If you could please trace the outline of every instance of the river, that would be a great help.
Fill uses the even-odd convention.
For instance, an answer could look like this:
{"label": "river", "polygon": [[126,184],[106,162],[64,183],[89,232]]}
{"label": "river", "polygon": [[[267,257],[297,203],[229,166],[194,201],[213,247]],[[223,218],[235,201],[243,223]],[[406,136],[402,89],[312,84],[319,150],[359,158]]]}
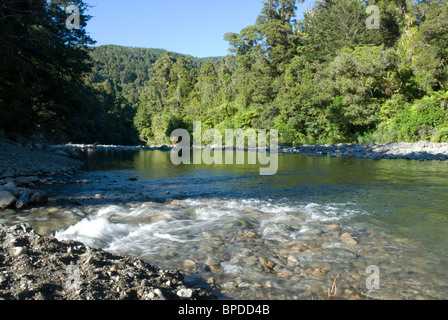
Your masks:
{"label": "river", "polygon": [[[279,154],[279,170],[275,176],[260,176],[258,165],[172,165],[168,152],[154,151],[128,152],[90,151],[86,157],[86,169],[73,179],[84,183],[49,185],[46,190],[54,200],[48,207],[31,210],[7,219],[30,223],[37,232],[63,240],[72,239],[113,253],[137,257],[162,268],[175,268],[182,271],[193,284],[211,289],[220,299],[255,299],[259,300],[290,299],[326,299],[334,282],[336,299],[448,299],[448,208],[448,163],[435,161],[380,160],[316,157],[292,154]],[[70,200],[79,205],[69,205],[58,197]]]}

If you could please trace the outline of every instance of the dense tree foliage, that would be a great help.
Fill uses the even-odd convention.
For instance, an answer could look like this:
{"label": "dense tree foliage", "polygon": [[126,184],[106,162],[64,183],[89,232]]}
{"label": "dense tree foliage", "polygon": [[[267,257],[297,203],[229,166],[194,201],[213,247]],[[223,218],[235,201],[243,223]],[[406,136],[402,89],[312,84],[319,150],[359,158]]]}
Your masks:
{"label": "dense tree foliage", "polygon": [[[239,33],[228,33],[223,38],[229,42],[229,56],[219,58],[199,59],[158,49],[129,48],[116,46],[90,47],[92,40],[85,34],[86,6],[81,0],[73,2],[81,8],[83,22],[79,30],[69,30],[64,26],[68,1],[42,1],[4,0],[0,8],[0,113],[0,128],[5,132],[43,132],[48,135],[85,142],[130,143],[167,144],[172,130],[179,128],[192,129],[192,121],[203,121],[202,130],[213,128],[220,130],[242,128],[279,129],[281,144],[356,142],[383,142],[427,140],[448,142],[447,88],[448,82],[448,5],[446,0],[324,0],[318,2],[298,21],[295,13],[303,1],[287,0],[265,0],[258,19]],[[368,22],[374,11],[368,10],[369,5],[379,8],[379,29],[369,27]]]}
{"label": "dense tree foliage", "polygon": [[[297,22],[295,14],[301,1],[287,0],[266,0],[256,23],[237,33],[226,34],[225,39],[229,41],[231,54],[218,62],[205,64],[198,70],[191,64],[164,55],[154,66],[152,77],[142,94],[136,120],[141,139],[153,143],[165,143],[173,125],[188,128],[193,119],[203,121],[203,130],[210,128],[274,128],[279,129],[282,144],[312,143],[413,141],[420,140],[448,141],[447,90],[447,36],[448,6],[446,1],[325,0],[316,2],[315,6],[306,13],[303,20]],[[366,10],[370,5],[378,6],[380,15],[379,29],[368,28],[366,23],[372,11]],[[183,78],[177,78],[169,71],[182,69]]]}

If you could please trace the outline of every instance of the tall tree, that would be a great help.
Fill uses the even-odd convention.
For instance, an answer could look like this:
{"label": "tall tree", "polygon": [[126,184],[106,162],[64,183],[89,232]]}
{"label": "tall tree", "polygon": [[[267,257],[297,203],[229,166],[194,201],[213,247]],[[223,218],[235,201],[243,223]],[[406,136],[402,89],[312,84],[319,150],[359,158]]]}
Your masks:
{"label": "tall tree", "polygon": [[[85,27],[90,17],[86,15],[87,5],[81,0],[68,1],[58,0],[47,1],[43,0],[30,1],[26,0],[3,0],[0,9],[0,80],[0,112],[2,116],[0,120],[0,127],[7,132],[18,131],[31,133],[36,130],[49,134],[57,135],[57,132],[64,131],[68,125],[68,118],[74,113],[78,112],[72,89],[74,84],[81,84],[85,73],[90,71],[91,66],[88,51],[88,45],[93,44],[93,40],[88,36]],[[65,9],[70,5],[75,5],[79,8],[80,20],[79,28],[71,29],[67,28],[66,21],[69,16]]]}

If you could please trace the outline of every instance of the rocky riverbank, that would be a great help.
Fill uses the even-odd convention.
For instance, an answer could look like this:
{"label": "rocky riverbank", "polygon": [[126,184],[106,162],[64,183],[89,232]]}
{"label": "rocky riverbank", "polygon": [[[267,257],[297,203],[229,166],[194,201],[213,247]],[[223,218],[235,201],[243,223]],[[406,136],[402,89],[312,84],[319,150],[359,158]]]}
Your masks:
{"label": "rocky riverbank", "polygon": [[48,201],[48,195],[44,192],[39,190],[39,186],[56,183],[67,178],[70,174],[78,171],[84,164],[82,161],[70,158],[67,153],[56,150],[52,150],[50,146],[42,143],[30,143],[22,144],[8,140],[0,139],[0,210],[10,209],[21,210],[26,209],[31,206],[40,205],[45,205]]}
{"label": "rocky riverbank", "polygon": [[174,270],[161,270],[138,259],[113,255],[103,251],[89,248],[80,243],[71,241],[62,242],[50,237],[44,237],[36,234],[27,223],[10,227],[0,225],[0,300],[111,300],[191,300],[212,299],[211,295],[205,290],[190,287],[185,283],[183,275]]}
{"label": "rocky riverbank", "polygon": [[281,147],[279,152],[286,153],[291,153],[302,154],[310,156],[331,157],[343,157],[378,160],[385,159],[398,159],[424,161],[444,161],[448,160],[448,143],[441,143],[419,142],[417,143],[407,143],[369,144],[365,145],[355,144],[347,144],[307,145],[303,145],[295,147]]}
{"label": "rocky riverbank", "polygon": [[[122,300],[126,299],[139,300],[192,300],[213,298],[206,290],[191,288],[184,282],[184,277],[180,272],[173,270],[161,270],[140,260],[110,254],[103,251],[89,248],[80,243],[72,242],[61,242],[53,238],[41,236],[35,233],[27,223],[14,226],[0,225],[0,299],[11,300]],[[80,159],[83,155],[76,149],[62,150],[44,143],[32,142],[19,143],[0,138],[0,212],[7,210],[15,212],[32,207],[46,205],[49,199],[48,195],[39,189],[44,185],[70,182],[71,176],[80,170],[84,164]]]}
{"label": "rocky riverbank", "polygon": [[[448,160],[448,143],[417,142],[419,143],[396,143],[380,144],[376,143],[372,144],[338,144],[300,145],[292,147],[282,146],[278,148],[278,153],[286,153],[299,154],[318,157],[342,157],[379,160],[384,159],[398,159],[422,161],[444,161]],[[74,155],[91,150],[138,151],[152,151],[156,150],[167,151],[171,151],[174,146],[152,146],[148,147],[142,146],[124,146],[102,145],[76,145],[71,144],[67,145],[52,146],[51,149],[56,152],[63,153],[67,155]]]}

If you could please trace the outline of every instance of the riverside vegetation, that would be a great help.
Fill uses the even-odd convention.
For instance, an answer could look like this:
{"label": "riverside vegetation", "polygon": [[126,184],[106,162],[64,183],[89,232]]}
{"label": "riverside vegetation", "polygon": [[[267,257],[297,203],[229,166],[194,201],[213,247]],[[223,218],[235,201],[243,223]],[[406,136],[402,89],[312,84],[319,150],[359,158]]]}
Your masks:
{"label": "riverside vegetation", "polygon": [[[244,128],[279,130],[281,145],[333,143],[413,142],[417,141],[448,142],[447,93],[448,73],[447,68],[448,6],[446,1],[376,0],[367,1],[351,0],[318,1],[299,21],[295,16],[299,3],[293,0],[266,0],[257,21],[239,33],[226,34],[231,54],[225,57],[201,59],[160,50],[113,46],[91,47],[94,42],[86,32],[88,6],[81,0],[72,1],[81,9],[80,30],[68,30],[65,26],[65,1],[29,1],[9,0],[4,2],[0,11],[0,55],[0,132],[7,137],[32,135],[40,132],[52,142],[135,144],[143,141],[149,144],[167,144],[172,130],[180,128],[191,131],[193,121],[202,121],[204,131],[213,127],[219,130]],[[380,10],[380,30],[367,29],[367,5],[377,5]]]}

